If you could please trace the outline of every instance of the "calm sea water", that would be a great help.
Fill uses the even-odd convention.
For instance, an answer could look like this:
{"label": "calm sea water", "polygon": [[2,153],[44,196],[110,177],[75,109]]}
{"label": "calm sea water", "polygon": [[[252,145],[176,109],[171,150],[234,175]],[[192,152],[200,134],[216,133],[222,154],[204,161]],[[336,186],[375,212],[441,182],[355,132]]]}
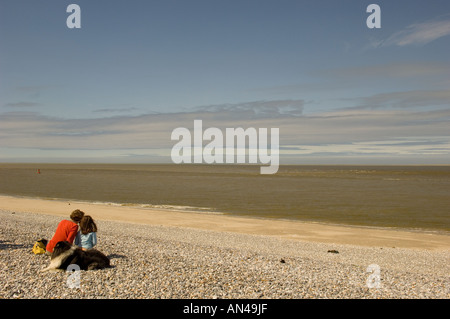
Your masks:
{"label": "calm sea water", "polygon": [[0,164],[0,194],[59,199],[114,203],[121,205],[135,205],[145,207],[163,207],[168,209],[189,210],[251,216],[255,217],[289,219],[338,224],[391,227],[426,230],[450,231],[450,166],[281,166],[276,175],[259,175],[259,166],[239,165],[178,165],[62,164]]}

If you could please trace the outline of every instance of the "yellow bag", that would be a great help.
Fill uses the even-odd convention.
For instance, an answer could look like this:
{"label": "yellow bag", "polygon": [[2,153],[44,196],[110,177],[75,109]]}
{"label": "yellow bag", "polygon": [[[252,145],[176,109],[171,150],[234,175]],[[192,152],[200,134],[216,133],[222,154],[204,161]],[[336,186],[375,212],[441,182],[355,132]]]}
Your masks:
{"label": "yellow bag", "polygon": [[44,254],[46,251],[46,247],[47,241],[45,239],[41,239],[41,240],[36,241],[32,249],[32,252],[35,254]]}

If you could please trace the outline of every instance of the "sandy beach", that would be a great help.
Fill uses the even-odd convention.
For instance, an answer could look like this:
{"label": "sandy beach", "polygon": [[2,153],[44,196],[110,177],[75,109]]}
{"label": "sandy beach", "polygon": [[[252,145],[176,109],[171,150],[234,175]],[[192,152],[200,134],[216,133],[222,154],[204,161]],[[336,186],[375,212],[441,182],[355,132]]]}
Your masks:
{"label": "sandy beach", "polygon": [[[1,233],[0,240],[1,277],[0,298],[143,298],[148,299],[171,298],[204,298],[208,299],[247,298],[295,299],[302,298],[449,298],[449,236],[442,234],[316,224],[288,221],[256,219],[204,213],[193,213],[143,209],[135,207],[0,196]],[[98,222],[99,249],[111,258],[112,269],[82,272],[82,285],[77,289],[69,289],[65,283],[67,275],[63,272],[47,273],[39,278],[35,274],[49,263],[49,257],[30,253],[35,239],[52,237],[58,222],[75,209],[83,210]],[[368,282],[378,277],[377,286]]]}
{"label": "sandy beach", "polygon": [[80,209],[100,220],[127,222],[142,224],[183,227],[206,230],[233,232],[249,234],[272,236],[280,238],[313,242],[359,245],[371,247],[385,247],[416,248],[434,250],[450,250],[450,236],[438,234],[374,228],[331,225],[294,221],[251,218],[240,217],[210,213],[178,212],[169,210],[147,209],[131,206],[118,206],[107,204],[96,204],[78,201],[49,200],[29,198],[23,198],[8,196],[0,196],[0,209],[14,211],[29,212],[59,216],[65,218],[75,209]]}

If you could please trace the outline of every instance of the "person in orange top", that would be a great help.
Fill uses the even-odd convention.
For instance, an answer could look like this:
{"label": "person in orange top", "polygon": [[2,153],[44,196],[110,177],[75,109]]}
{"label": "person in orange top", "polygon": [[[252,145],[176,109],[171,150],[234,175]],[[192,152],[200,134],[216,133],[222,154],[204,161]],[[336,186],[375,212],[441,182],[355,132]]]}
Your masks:
{"label": "person in orange top", "polygon": [[52,239],[47,243],[46,250],[48,254],[52,253],[55,246],[59,241],[67,241],[72,244],[78,231],[78,224],[81,220],[84,215],[82,211],[77,209],[72,212],[70,216],[71,220],[63,220],[59,223],[55,233]]}

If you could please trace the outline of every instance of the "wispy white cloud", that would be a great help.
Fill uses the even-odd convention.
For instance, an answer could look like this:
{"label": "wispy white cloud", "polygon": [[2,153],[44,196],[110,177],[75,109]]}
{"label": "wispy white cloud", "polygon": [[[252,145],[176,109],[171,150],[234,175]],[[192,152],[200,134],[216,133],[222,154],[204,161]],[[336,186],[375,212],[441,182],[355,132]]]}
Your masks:
{"label": "wispy white cloud", "polygon": [[445,106],[450,106],[450,90],[436,90],[432,91],[422,90],[413,90],[411,91],[391,92],[385,93],[381,93],[370,96],[359,98],[353,98],[348,100],[355,100],[359,102],[355,108],[372,108],[388,107],[397,108],[420,107],[428,107],[444,105]]}
{"label": "wispy white cloud", "polygon": [[[210,107],[203,107],[190,112],[179,113],[151,114],[90,119],[68,119],[54,118],[30,112],[12,112],[0,114],[0,161],[25,153],[58,158],[65,156],[68,160],[85,158],[122,160],[126,162],[141,161],[151,158],[170,162],[170,151],[175,143],[170,137],[173,130],[178,127],[186,127],[192,131],[194,119],[202,119],[204,128],[217,127],[221,129],[231,127],[280,128],[281,161],[285,157],[294,157],[301,161],[302,156],[345,156],[349,157],[368,156],[408,156],[412,158],[419,156],[433,158],[437,156],[450,158],[450,137],[448,129],[450,125],[450,109],[418,111],[414,109],[374,108],[344,109],[307,115],[291,114],[287,113],[273,117],[264,117],[250,112],[254,107],[271,105],[256,101],[242,104],[242,111],[238,104]],[[394,94],[383,96],[381,102],[389,104],[389,98],[394,99],[398,98]],[[301,110],[302,103],[298,100],[296,106]],[[288,102],[279,105],[287,106]]]}
{"label": "wispy white cloud", "polygon": [[3,106],[10,107],[18,108],[29,107],[33,107],[41,105],[39,104],[41,103],[31,102],[22,101],[18,102],[13,102],[7,103]]}
{"label": "wispy white cloud", "polygon": [[196,111],[205,112],[223,113],[234,114],[241,119],[242,116],[254,118],[270,118],[286,116],[299,116],[302,114],[305,102],[302,100],[274,100],[272,101],[256,101],[233,104],[225,104],[204,106],[195,108]]}
{"label": "wispy white cloud", "polygon": [[334,155],[340,155],[349,154],[362,156],[369,155],[411,156],[438,155],[447,156],[450,152],[450,137],[430,137],[426,138],[414,137],[408,138],[388,140],[343,143],[305,145],[296,148],[295,146],[287,146],[282,149],[281,154],[285,153],[290,155],[305,156],[311,156],[323,154]]}
{"label": "wispy white cloud", "polygon": [[106,108],[98,109],[91,111],[94,113],[127,113],[137,111],[141,110],[140,109],[136,107],[130,107],[126,108]]}
{"label": "wispy white cloud", "polygon": [[408,26],[402,30],[396,32],[386,39],[379,41],[375,41],[371,44],[376,47],[390,46],[394,45],[394,46],[423,45],[436,40],[443,37],[450,35],[450,19],[438,19],[430,21],[420,23],[416,23]]}
{"label": "wispy white cloud", "polygon": [[[272,96],[312,96],[320,94],[319,96],[335,96],[346,90],[350,89],[354,92],[356,88],[362,88],[365,92],[369,86],[375,85],[378,86],[383,85],[387,88],[392,87],[397,87],[399,83],[406,88],[410,82],[416,87],[419,81],[423,92],[430,88],[437,90],[450,87],[450,80],[448,80],[450,73],[450,66],[448,63],[439,61],[430,61],[425,60],[410,61],[406,62],[402,61],[364,65],[318,69],[306,73],[307,77],[302,83],[279,86],[271,86],[254,88],[247,92],[262,94],[269,94]],[[304,106],[311,100],[303,98]]]}
{"label": "wispy white cloud", "polygon": [[446,75],[450,74],[450,67],[447,63],[431,62],[418,61],[413,63],[410,62],[406,63],[401,62],[373,65],[350,67],[330,69],[316,71],[312,75],[318,76],[324,79],[329,78],[333,79],[352,78],[359,80],[363,78],[412,78],[427,76],[433,76]]}

